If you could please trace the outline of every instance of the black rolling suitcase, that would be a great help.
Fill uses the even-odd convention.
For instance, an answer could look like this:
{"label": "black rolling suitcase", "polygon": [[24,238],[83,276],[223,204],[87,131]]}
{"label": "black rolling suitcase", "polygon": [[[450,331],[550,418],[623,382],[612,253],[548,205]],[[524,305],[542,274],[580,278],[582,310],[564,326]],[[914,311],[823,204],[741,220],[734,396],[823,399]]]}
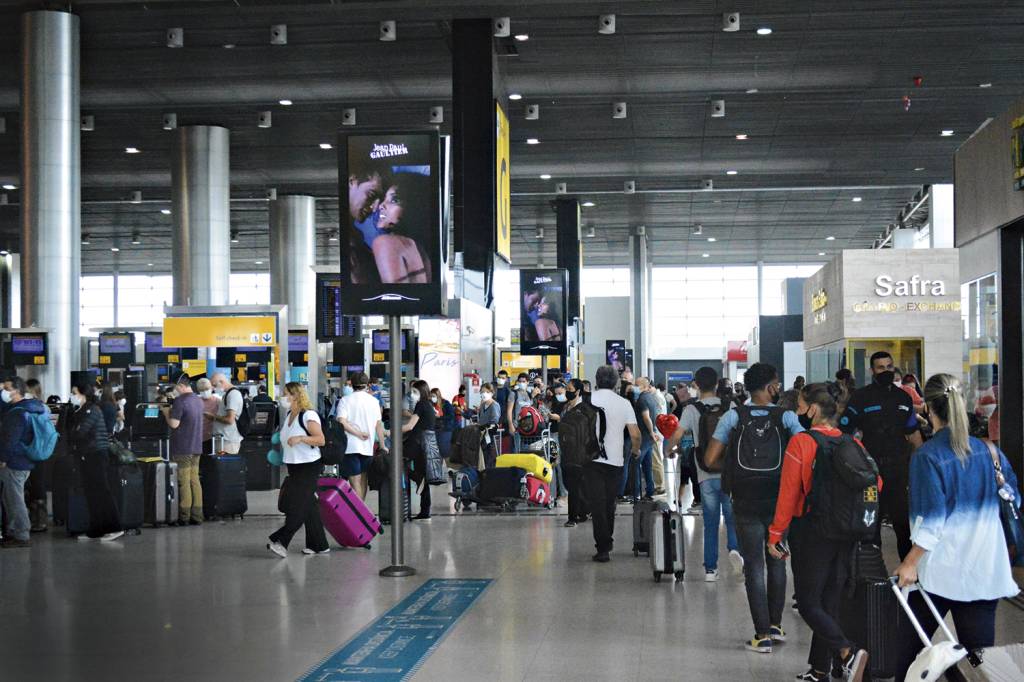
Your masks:
{"label": "black rolling suitcase", "polygon": [[481,503],[487,504],[526,500],[529,496],[525,481],[527,470],[515,467],[485,469],[480,472],[480,480],[478,498]]}
{"label": "black rolling suitcase", "polygon": [[850,577],[840,607],[840,624],[846,636],[869,653],[867,679],[882,679],[894,677],[906,618],[892,590],[884,560],[880,548],[868,543],[857,544],[851,557]]}
{"label": "black rolling suitcase", "polygon": [[138,531],[144,523],[144,494],[143,473],[138,464],[118,464],[111,465],[109,471],[110,485],[118,511],[120,523],[124,531]]}
{"label": "black rolling suitcase", "polygon": [[73,455],[64,455],[54,462],[53,477],[53,521],[55,525],[63,525],[69,535],[77,535],[87,532],[89,527],[89,518],[88,507],[83,488],[77,458]]}
{"label": "black rolling suitcase", "polygon": [[[247,511],[246,478],[246,461],[242,456],[234,455],[222,455],[215,457],[211,457],[215,474],[215,498],[214,513],[220,517],[238,517],[242,518]],[[205,501],[206,487],[204,484],[204,515],[207,514]]]}

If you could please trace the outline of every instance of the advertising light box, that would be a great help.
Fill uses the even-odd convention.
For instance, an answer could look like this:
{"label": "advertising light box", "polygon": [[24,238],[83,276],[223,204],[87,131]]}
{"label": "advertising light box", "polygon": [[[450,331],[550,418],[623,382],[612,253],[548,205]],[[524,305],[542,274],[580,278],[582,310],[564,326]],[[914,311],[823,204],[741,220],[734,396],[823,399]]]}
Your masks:
{"label": "advertising light box", "polygon": [[520,354],[525,355],[564,355],[566,351],[566,321],[565,317],[566,271],[558,269],[546,269],[542,270],[520,270]]}

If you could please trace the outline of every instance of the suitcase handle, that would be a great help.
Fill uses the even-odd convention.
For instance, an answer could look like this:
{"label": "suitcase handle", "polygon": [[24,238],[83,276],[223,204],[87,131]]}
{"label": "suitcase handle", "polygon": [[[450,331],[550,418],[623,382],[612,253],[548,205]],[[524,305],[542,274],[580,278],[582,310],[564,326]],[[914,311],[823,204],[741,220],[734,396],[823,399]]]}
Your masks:
{"label": "suitcase handle", "polygon": [[918,635],[922,643],[926,648],[932,645],[931,640],[924,631],[907,600],[907,596],[914,591],[918,591],[937,622],[949,640],[955,644],[959,644],[957,639],[950,630],[939,613],[930,596],[917,584],[900,589],[897,576],[889,577],[891,587],[903,609]]}

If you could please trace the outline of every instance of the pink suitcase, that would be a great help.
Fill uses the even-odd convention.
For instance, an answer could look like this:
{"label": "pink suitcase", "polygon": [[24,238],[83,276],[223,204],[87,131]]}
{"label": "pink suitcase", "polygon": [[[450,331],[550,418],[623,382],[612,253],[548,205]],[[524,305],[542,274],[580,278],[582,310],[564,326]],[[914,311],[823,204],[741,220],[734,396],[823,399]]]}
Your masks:
{"label": "pink suitcase", "polygon": [[326,530],[341,546],[370,548],[370,544],[374,537],[383,532],[381,523],[344,479],[320,478],[318,482],[318,494],[320,515]]}
{"label": "pink suitcase", "polygon": [[528,501],[532,504],[548,507],[552,507],[552,501],[550,497],[550,490],[549,485],[542,480],[531,475],[527,475],[526,479],[527,495]]}

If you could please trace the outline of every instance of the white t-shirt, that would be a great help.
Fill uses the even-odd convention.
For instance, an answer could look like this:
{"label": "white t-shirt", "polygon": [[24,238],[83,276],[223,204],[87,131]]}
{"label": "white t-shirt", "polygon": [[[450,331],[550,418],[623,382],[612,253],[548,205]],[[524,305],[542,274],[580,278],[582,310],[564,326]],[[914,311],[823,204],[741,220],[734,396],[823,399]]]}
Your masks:
{"label": "white t-shirt", "polygon": [[[234,411],[236,420],[240,417],[244,407],[244,402],[240,389],[229,389],[220,402],[217,414],[218,417],[226,417],[229,410]],[[243,439],[237,427],[237,423],[229,424],[222,423],[218,421],[214,421],[212,434],[222,436],[225,442],[240,443]]]}
{"label": "white t-shirt", "polygon": [[319,460],[321,456],[319,448],[303,443],[292,446],[288,446],[289,439],[295,436],[305,437],[309,435],[300,422],[300,417],[308,430],[311,422],[321,423],[318,414],[312,410],[308,410],[293,420],[290,412],[284,417],[280,431],[280,441],[282,449],[284,464],[299,464],[313,462]]}
{"label": "white t-shirt", "polygon": [[605,412],[606,422],[605,449],[608,459],[594,459],[595,462],[620,467],[624,465],[624,430],[628,424],[637,424],[635,411],[629,401],[608,389],[600,389],[593,393],[591,401],[592,405],[602,408]]}
{"label": "white t-shirt", "polygon": [[376,426],[383,419],[379,403],[374,397],[365,391],[357,391],[342,399],[338,406],[338,416],[346,419],[351,425],[369,435],[368,440],[363,440],[351,434],[347,434],[347,444],[346,453],[358,454],[364,456],[372,456],[376,437]]}

